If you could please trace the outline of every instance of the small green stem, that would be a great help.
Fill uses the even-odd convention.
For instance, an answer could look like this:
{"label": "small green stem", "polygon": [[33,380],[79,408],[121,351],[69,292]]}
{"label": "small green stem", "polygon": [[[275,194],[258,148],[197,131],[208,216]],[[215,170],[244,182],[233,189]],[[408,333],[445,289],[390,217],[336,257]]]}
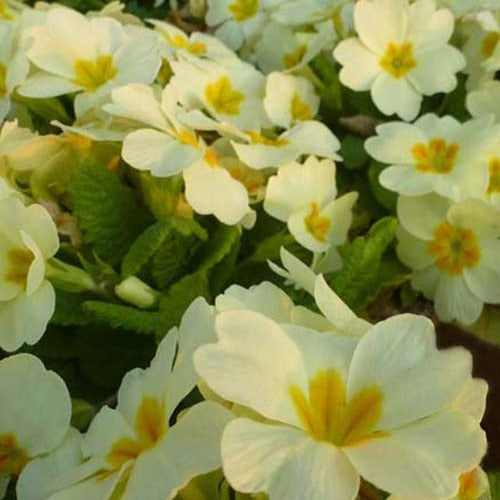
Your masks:
{"label": "small green stem", "polygon": [[101,289],[87,272],[80,268],[66,263],[55,258],[53,258],[46,262],[46,278],[52,282],[55,287],[73,293],[90,292],[101,293]]}

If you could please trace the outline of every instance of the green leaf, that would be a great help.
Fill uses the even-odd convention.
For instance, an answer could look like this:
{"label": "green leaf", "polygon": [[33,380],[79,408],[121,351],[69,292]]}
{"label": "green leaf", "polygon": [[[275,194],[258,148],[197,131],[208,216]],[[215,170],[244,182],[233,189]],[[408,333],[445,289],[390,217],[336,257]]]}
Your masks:
{"label": "green leaf", "polygon": [[54,120],[56,120],[69,125],[72,121],[61,102],[56,98],[29,98],[16,93],[14,99],[15,101],[24,105],[32,113],[44,119],[49,123]]}
{"label": "green leaf", "polygon": [[488,472],[488,477],[490,485],[491,500],[500,500],[500,472],[490,472],[489,474]]}
{"label": "green leaf", "polygon": [[81,326],[86,325],[92,322],[92,318],[83,310],[82,305],[85,301],[89,299],[89,295],[81,294],[71,293],[56,289],[56,304],[55,311],[50,321],[53,324],[64,326],[77,325]]}
{"label": "green leaf", "polygon": [[89,162],[79,167],[76,171],[71,186],[71,192],[73,197],[74,213],[77,217],[84,236],[84,242],[92,247],[100,258],[114,265],[120,262],[127,252],[130,246],[139,235],[147,226],[150,221],[150,216],[147,212],[137,201],[133,191],[122,183],[117,173],[108,170],[103,165]]}
{"label": "green leaf", "polygon": [[208,244],[203,247],[197,257],[199,259],[199,263],[197,267],[197,272],[207,271],[223,260],[226,255],[229,254],[233,246],[240,237],[240,233],[237,227],[220,224],[215,231],[210,237]]}
{"label": "green leaf", "polygon": [[380,184],[379,179],[380,173],[387,167],[377,162],[372,162],[368,169],[368,178],[372,193],[377,201],[388,210],[392,213],[396,213],[397,193],[388,190]]}
{"label": "green leaf", "polygon": [[357,170],[364,166],[369,157],[364,148],[364,141],[360,138],[349,134],[342,140],[340,154],[343,159],[343,165],[350,170]]}
{"label": "green leaf", "polygon": [[342,87],[339,80],[338,69],[333,58],[323,53],[321,53],[311,61],[310,66],[323,85],[320,90],[321,104],[334,111],[339,111],[342,107]]}
{"label": "green leaf", "polygon": [[273,235],[261,241],[257,246],[252,254],[246,261],[264,263],[268,260],[277,260],[280,256],[280,250],[282,246],[286,246],[293,243],[295,241],[293,236],[287,232],[281,232],[281,233]]}
{"label": "green leaf", "polygon": [[398,220],[393,217],[385,217],[373,225],[366,237],[357,237],[349,247],[345,256],[342,269],[336,273],[330,281],[334,289],[349,306],[358,311],[362,309],[373,296],[373,289],[377,289],[380,270],[383,256],[387,248],[394,238]]}
{"label": "green leaf", "polygon": [[200,225],[193,220],[173,216],[166,220],[158,222],[147,228],[134,242],[130,248],[122,263],[122,275],[125,277],[138,274],[146,264],[168,239],[173,239],[177,235],[186,238],[193,235],[202,240],[207,240],[207,233]]}
{"label": "green leaf", "polygon": [[83,305],[84,311],[98,322],[104,323],[114,328],[122,328],[125,330],[141,334],[156,334],[163,331],[162,315],[157,311],[146,311],[137,309],[133,307],[101,301],[86,301]]}

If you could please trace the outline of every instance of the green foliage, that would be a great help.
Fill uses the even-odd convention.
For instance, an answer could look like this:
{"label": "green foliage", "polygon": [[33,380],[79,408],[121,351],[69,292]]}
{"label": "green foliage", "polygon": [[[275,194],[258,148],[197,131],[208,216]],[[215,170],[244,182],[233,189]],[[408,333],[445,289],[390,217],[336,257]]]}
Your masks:
{"label": "green foliage", "polygon": [[477,322],[467,328],[470,331],[480,338],[496,345],[500,345],[500,308],[486,305],[481,315]]}
{"label": "green foliage", "polygon": [[489,483],[490,483],[491,496],[491,500],[500,500],[500,472],[493,472],[488,474]]}
{"label": "green foliage", "polygon": [[233,246],[239,238],[240,234],[238,228],[234,226],[228,226],[220,224],[210,236],[208,243],[201,250],[197,257],[198,261],[197,270],[198,272],[207,271],[223,260],[225,256],[229,254]]}
{"label": "green foliage", "polygon": [[89,324],[92,322],[92,318],[85,312],[82,306],[85,301],[89,299],[89,296],[85,294],[78,294],[66,292],[56,288],[56,306],[54,314],[51,319],[51,323],[62,326],[76,325],[81,326]]}
{"label": "green foliage", "polygon": [[83,399],[74,398],[71,400],[72,406],[71,425],[75,427],[81,431],[85,431],[96,413],[94,406]]}
{"label": "green foliage", "polygon": [[106,169],[105,165],[89,162],[79,167],[75,173],[71,186],[74,213],[77,217],[84,237],[84,243],[91,246],[100,258],[114,265],[118,264],[125,255],[133,242],[146,227],[150,221],[150,216],[138,202],[132,190],[123,183],[117,173]]}
{"label": "green foliage", "polygon": [[329,281],[333,288],[348,305],[358,311],[363,308],[380,288],[379,283],[380,273],[384,271],[382,267],[382,260],[386,250],[394,238],[397,225],[397,219],[392,217],[385,217],[373,225],[366,236],[357,237],[348,248],[344,258],[344,263],[342,269],[333,275]]}
{"label": "green foliage", "polygon": [[338,74],[338,67],[336,67],[332,56],[329,56],[322,52],[311,61],[310,66],[323,85],[321,86],[320,91],[321,102],[323,106],[332,111],[339,111],[342,107],[342,90]]}
{"label": "green foliage", "polygon": [[368,169],[368,179],[371,190],[376,200],[389,211],[392,213],[396,213],[397,193],[388,190],[380,184],[379,179],[380,173],[387,167],[377,162],[371,162],[371,163]]}
{"label": "green foliage", "polygon": [[359,169],[365,165],[369,158],[364,148],[364,141],[360,138],[350,134],[349,134],[342,140],[340,154],[343,159],[343,166],[348,169],[353,170]]}

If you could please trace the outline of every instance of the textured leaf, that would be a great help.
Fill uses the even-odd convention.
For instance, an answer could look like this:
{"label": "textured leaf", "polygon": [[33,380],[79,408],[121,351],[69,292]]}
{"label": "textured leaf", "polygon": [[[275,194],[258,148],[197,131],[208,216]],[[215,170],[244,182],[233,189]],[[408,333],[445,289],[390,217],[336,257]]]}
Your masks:
{"label": "textured leaf", "polygon": [[64,326],[77,325],[81,326],[86,325],[92,322],[92,318],[83,310],[82,305],[89,297],[85,295],[66,292],[56,288],[56,306],[55,311],[50,321],[53,324]]}
{"label": "textured leaf", "polygon": [[377,162],[372,162],[368,169],[368,179],[371,190],[376,200],[383,206],[392,213],[396,213],[397,194],[385,188],[380,184],[379,179],[380,173],[387,167]]}
{"label": "textured leaf", "polygon": [[342,140],[340,154],[343,159],[343,164],[347,169],[354,170],[360,169],[367,161],[369,157],[364,148],[364,141],[360,138],[353,135],[348,135]]}
{"label": "textured leaf", "polygon": [[373,225],[366,237],[357,237],[350,246],[344,259],[344,264],[341,270],[334,274],[331,284],[335,290],[346,303],[356,310],[362,309],[373,295],[373,289],[377,289],[377,284],[383,256],[387,248],[394,238],[397,225],[397,219],[392,217],[385,217]]}
{"label": "textured leaf", "polygon": [[150,216],[144,208],[140,206],[132,190],[123,184],[117,174],[96,163],[86,163],[77,169],[71,187],[71,192],[73,197],[74,213],[77,217],[84,237],[84,242],[92,247],[100,258],[114,265],[120,262],[127,252],[131,244],[147,226],[150,221]]}
{"label": "textured leaf", "polygon": [[198,254],[199,263],[197,267],[197,271],[207,271],[223,260],[224,257],[229,254],[235,242],[239,239],[240,233],[237,227],[233,226],[227,226],[220,224],[212,235],[211,234],[207,245],[202,248],[199,256]]}

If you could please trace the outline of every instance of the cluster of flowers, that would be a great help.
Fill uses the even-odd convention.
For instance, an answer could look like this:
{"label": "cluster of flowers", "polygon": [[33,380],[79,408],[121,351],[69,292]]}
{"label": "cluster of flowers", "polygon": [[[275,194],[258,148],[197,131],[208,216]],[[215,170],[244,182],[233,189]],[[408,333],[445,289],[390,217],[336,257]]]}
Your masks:
{"label": "cluster of flowers", "polygon": [[[380,173],[380,185],[398,194],[398,256],[412,271],[412,286],[433,301],[439,319],[473,324],[486,304],[500,304],[500,87],[495,75],[500,69],[499,0],[357,0],[208,0],[205,21],[216,33],[187,33],[166,22],[151,19],[148,27],[116,3],[86,15],[61,6],[42,4],[33,9],[11,0],[0,2],[0,239],[0,349],[11,352],[40,340],[55,309],[54,278],[64,272],[64,263],[56,259],[60,233],[76,239],[70,214],[55,214],[35,196],[56,166],[55,190],[70,159],[88,154],[95,145],[118,147],[107,167],[113,170],[122,158],[131,168],[184,186],[172,213],[213,215],[219,222],[246,230],[254,227],[260,202],[268,215],[286,224],[295,241],[315,255],[310,268],[283,250],[283,269],[273,264],[274,270],[310,294],[315,311],[295,304],[287,294],[268,281],[248,289],[233,285],[211,305],[198,297],[187,310],[179,327],[167,333],[148,369],[132,369],[123,379],[116,408],[102,407],[84,436],[70,426],[71,399],[63,381],[31,354],[16,354],[0,361],[0,498],[14,478],[19,500],[123,500],[173,498],[195,478],[222,468],[215,479],[243,494],[267,494],[272,499],[354,499],[367,482],[392,495],[392,500],[487,499],[488,482],[479,465],[487,447],[480,424],[485,408],[487,383],[471,377],[471,357],[463,348],[437,351],[432,322],[416,315],[398,315],[374,325],[356,316],[329,287],[322,275],[343,267],[338,247],[346,243],[358,194],[352,191],[338,196],[335,161],[339,161],[340,141],[320,119],[319,84],[307,65],[319,52],[329,51],[340,66],[340,83],[356,92],[368,91],[380,114],[402,119],[380,124],[363,145],[371,158],[388,166]],[[467,110],[473,118],[463,123],[451,116],[419,115],[424,97],[454,91],[459,71],[467,74]],[[75,119],[51,121],[61,132],[42,135],[30,129],[22,107],[28,102],[63,103]],[[185,398],[197,388],[204,401],[186,409]],[[93,288],[93,281],[82,271],[74,290]]]}
{"label": "cluster of flowers", "polygon": [[[236,491],[249,494],[267,493],[271,499],[355,499],[364,480],[392,494],[393,499],[479,499],[489,491],[486,476],[478,466],[486,450],[486,438],[479,424],[485,409],[487,383],[471,376],[471,356],[463,347],[437,351],[433,323],[424,317],[408,314],[394,316],[375,325],[357,317],[327,285],[322,275],[316,276],[286,250],[282,257],[291,279],[303,285],[314,298],[319,313],[296,304],[278,287],[267,281],[248,289],[234,284],[210,306],[200,297],[186,310],[180,326],[167,333],[148,369],[135,369],[126,374],[119,389],[117,408],[102,407],[84,436],[70,426],[70,398],[63,381],[31,354],[17,354],[0,362],[0,478],[5,489],[11,477],[17,478],[17,495],[20,500],[164,499],[173,497],[195,477],[222,468],[225,478]],[[187,409],[179,409],[180,403],[197,385],[205,400]],[[225,498],[217,487],[208,498]]]}

